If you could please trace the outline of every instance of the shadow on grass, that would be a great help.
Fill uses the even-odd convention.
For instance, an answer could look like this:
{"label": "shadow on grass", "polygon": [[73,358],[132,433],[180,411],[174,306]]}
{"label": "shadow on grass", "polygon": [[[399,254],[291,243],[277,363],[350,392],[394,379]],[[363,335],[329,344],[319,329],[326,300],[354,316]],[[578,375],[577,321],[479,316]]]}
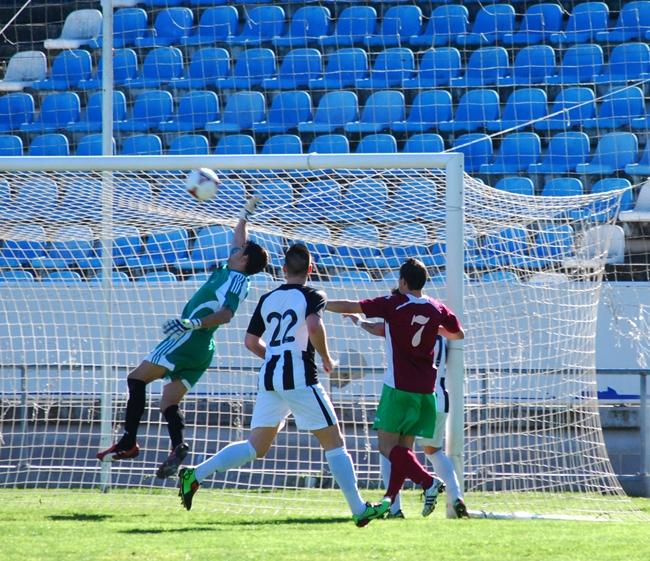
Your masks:
{"label": "shadow on grass", "polygon": [[91,514],[76,513],[72,514],[68,514],[52,515],[47,517],[54,521],[71,521],[84,522],[82,521],[91,522],[100,522],[113,517],[113,515],[103,514]]}

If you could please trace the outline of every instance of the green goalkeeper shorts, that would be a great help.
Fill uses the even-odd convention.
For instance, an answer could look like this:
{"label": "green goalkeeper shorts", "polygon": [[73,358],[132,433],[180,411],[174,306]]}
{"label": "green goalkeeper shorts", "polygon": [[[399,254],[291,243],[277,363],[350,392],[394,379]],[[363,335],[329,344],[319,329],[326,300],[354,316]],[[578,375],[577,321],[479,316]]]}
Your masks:
{"label": "green goalkeeper shorts", "polygon": [[398,434],[428,438],[432,437],[435,429],[436,413],[436,397],[434,393],[426,394],[407,392],[384,385],[373,426],[374,429]]}
{"label": "green goalkeeper shorts", "polygon": [[178,338],[170,337],[162,341],[145,359],[150,362],[165,367],[168,371],[165,378],[171,380],[180,380],[189,390],[195,385],[205,372],[211,363],[215,347],[211,344],[206,345],[203,339],[195,336],[196,332],[189,332]]}

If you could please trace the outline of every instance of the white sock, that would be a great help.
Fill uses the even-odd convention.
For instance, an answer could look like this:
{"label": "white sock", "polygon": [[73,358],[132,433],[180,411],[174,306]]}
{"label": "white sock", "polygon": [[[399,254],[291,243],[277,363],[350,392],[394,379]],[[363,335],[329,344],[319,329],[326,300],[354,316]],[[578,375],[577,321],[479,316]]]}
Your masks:
{"label": "white sock", "polygon": [[452,503],[463,496],[455,470],[454,465],[450,458],[441,450],[440,450],[435,453],[426,455],[427,458],[431,463],[436,473],[446,483],[446,491]]}
{"label": "white sock", "polygon": [[366,504],[361,497],[358,489],[356,476],[352,460],[344,446],[324,452],[331,472],[344,495],[352,513],[356,515],[365,512]]}
{"label": "white sock", "polygon": [[[380,453],[380,466],[381,474],[384,485],[384,489],[388,489],[389,484],[390,480],[391,468],[391,461]],[[393,514],[397,512],[401,509],[401,494],[399,493],[395,496],[395,500],[391,506],[390,511]]]}
{"label": "white sock", "polygon": [[215,472],[224,472],[230,469],[239,467],[254,460],[257,456],[257,452],[250,442],[248,440],[232,443],[223,448],[213,456],[197,466],[195,469],[195,476],[200,483],[206,478]]}

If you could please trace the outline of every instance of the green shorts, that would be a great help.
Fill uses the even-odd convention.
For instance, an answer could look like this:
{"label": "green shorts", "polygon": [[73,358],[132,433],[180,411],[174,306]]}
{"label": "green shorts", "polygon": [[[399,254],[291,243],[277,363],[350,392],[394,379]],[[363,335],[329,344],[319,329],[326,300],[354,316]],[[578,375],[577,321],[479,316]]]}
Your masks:
{"label": "green shorts", "polygon": [[436,397],[434,393],[426,394],[407,392],[384,385],[373,426],[373,429],[410,436],[418,436],[426,438],[432,438],[435,429],[436,413]]}
{"label": "green shorts", "polygon": [[210,365],[214,352],[214,345],[206,344],[204,339],[195,337],[194,334],[186,334],[179,338],[168,338],[160,342],[156,347],[145,359],[150,362],[164,367],[169,371],[165,377],[171,380],[181,380],[188,390],[196,384]]}

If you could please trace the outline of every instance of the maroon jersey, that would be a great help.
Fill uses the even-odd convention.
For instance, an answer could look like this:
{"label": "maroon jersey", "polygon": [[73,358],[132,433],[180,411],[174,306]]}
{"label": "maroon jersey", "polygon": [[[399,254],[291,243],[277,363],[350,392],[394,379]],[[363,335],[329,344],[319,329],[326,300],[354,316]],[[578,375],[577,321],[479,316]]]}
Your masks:
{"label": "maroon jersey", "polygon": [[360,301],[360,306],[367,317],[384,319],[387,366],[384,383],[389,386],[400,390],[417,393],[434,393],[437,371],[434,361],[434,351],[439,327],[442,326],[451,333],[460,331],[460,324],[453,312],[442,303],[428,296],[416,297],[412,295],[396,294]]}

